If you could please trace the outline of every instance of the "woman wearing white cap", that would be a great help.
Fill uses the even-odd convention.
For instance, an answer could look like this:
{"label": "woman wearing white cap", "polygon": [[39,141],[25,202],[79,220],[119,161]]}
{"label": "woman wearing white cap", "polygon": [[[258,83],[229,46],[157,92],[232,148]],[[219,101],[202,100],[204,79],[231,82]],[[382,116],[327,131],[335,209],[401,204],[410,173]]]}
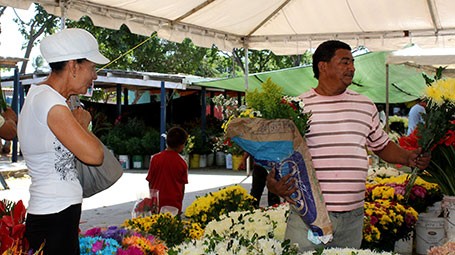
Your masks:
{"label": "woman wearing white cap", "polygon": [[46,255],[53,254],[66,255],[79,253],[78,231],[81,212],[82,190],[75,165],[75,157],[87,164],[98,165],[102,163],[104,154],[102,145],[99,141],[88,129],[91,118],[91,114],[80,108],[71,111],[66,102],[71,95],[84,94],[97,77],[95,68],[96,64],[104,64],[110,61],[100,54],[97,41],[90,33],[82,29],[65,29],[43,39],[40,46],[41,53],[51,67],[51,72],[47,79],[39,84],[30,87],[18,121],[18,137],[21,145],[21,149],[31,177],[30,196],[26,221],[26,237],[30,244],[30,248],[36,251],[45,242],[44,251]]}

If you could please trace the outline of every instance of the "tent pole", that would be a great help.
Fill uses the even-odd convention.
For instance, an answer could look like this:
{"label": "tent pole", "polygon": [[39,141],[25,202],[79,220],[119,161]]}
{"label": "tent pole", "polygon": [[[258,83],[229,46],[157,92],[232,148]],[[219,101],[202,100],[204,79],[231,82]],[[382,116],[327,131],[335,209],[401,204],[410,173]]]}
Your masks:
{"label": "tent pole", "polygon": [[248,89],[248,82],[249,70],[248,65],[249,67],[248,60],[248,52],[249,52],[247,43],[246,42],[244,43],[245,57],[244,55],[245,61],[245,93]]}
{"label": "tent pole", "polygon": [[60,23],[60,30],[66,29],[65,28],[66,14],[66,10],[65,1],[60,1],[59,3],[61,12]]}
{"label": "tent pole", "polygon": [[386,102],[385,111],[386,115],[385,126],[385,130],[388,134],[390,132],[389,121],[389,64],[386,64],[386,97],[385,95]]}

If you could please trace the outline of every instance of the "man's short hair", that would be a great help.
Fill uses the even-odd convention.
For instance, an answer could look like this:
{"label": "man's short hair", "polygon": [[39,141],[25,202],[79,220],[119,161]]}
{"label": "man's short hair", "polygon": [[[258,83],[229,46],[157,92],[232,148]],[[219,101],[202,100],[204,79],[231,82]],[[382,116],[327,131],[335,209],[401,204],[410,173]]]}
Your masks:
{"label": "man's short hair", "polygon": [[322,61],[323,62],[329,62],[331,59],[335,54],[336,50],[341,49],[352,50],[350,46],[347,44],[343,42],[336,40],[328,40],[330,41],[326,41],[319,45],[313,55],[313,61],[312,66],[314,74],[314,76],[317,80],[319,78],[319,74],[318,63]]}

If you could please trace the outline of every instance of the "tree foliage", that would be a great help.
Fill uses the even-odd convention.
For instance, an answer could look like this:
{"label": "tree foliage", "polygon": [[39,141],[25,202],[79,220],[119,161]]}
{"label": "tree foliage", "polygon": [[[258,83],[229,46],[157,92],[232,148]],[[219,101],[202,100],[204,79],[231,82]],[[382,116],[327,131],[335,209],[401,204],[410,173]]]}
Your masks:
{"label": "tree foliage", "polygon": [[[32,48],[38,43],[38,39],[41,35],[46,34],[51,34],[56,30],[59,19],[55,16],[48,13],[39,5],[35,3],[35,16],[31,18],[27,21],[22,20],[20,16],[16,12],[16,17],[14,20],[19,26],[19,32],[24,36],[25,42],[21,47],[26,50],[24,56],[25,59],[29,59]],[[24,61],[21,67],[20,72],[21,74],[25,74],[28,61]]]}
{"label": "tree foliage", "polygon": [[[119,30],[115,30],[94,26],[90,18],[86,16],[77,21],[66,19],[66,26],[84,28],[93,34],[99,42],[102,53],[111,60],[116,60],[105,68],[114,69],[155,72],[175,74],[179,73],[196,75],[204,77],[232,77],[244,75],[244,49],[235,49],[231,52],[222,52],[215,46],[208,48],[197,47],[188,38],[179,43],[169,41],[159,38],[152,30],[149,37],[131,33],[127,26],[122,25]],[[249,73],[261,72],[281,69],[311,63],[311,54],[288,56],[278,56],[267,50],[250,50],[248,55],[249,61]],[[42,34],[49,34],[55,32],[58,28],[57,24],[58,18],[46,12],[41,6],[36,5],[35,17],[26,22],[18,18],[14,20],[20,25],[20,31],[24,37],[26,42],[23,47],[27,49],[24,57],[29,58],[32,47],[38,42],[38,37]],[[33,67],[39,68],[41,63],[38,59]],[[25,73],[26,62],[21,72]]]}

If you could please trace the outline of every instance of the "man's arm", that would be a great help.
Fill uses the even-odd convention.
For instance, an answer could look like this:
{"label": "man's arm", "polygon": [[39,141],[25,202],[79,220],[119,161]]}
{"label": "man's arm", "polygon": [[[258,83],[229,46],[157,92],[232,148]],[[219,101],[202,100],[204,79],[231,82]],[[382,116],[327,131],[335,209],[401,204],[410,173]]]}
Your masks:
{"label": "man's arm", "polygon": [[410,151],[402,148],[393,142],[389,142],[384,149],[378,151],[374,151],[374,153],[384,160],[390,163],[405,165],[411,167],[417,167],[422,170],[428,167],[431,160],[431,157],[429,153],[422,153],[422,149],[420,148]]}

